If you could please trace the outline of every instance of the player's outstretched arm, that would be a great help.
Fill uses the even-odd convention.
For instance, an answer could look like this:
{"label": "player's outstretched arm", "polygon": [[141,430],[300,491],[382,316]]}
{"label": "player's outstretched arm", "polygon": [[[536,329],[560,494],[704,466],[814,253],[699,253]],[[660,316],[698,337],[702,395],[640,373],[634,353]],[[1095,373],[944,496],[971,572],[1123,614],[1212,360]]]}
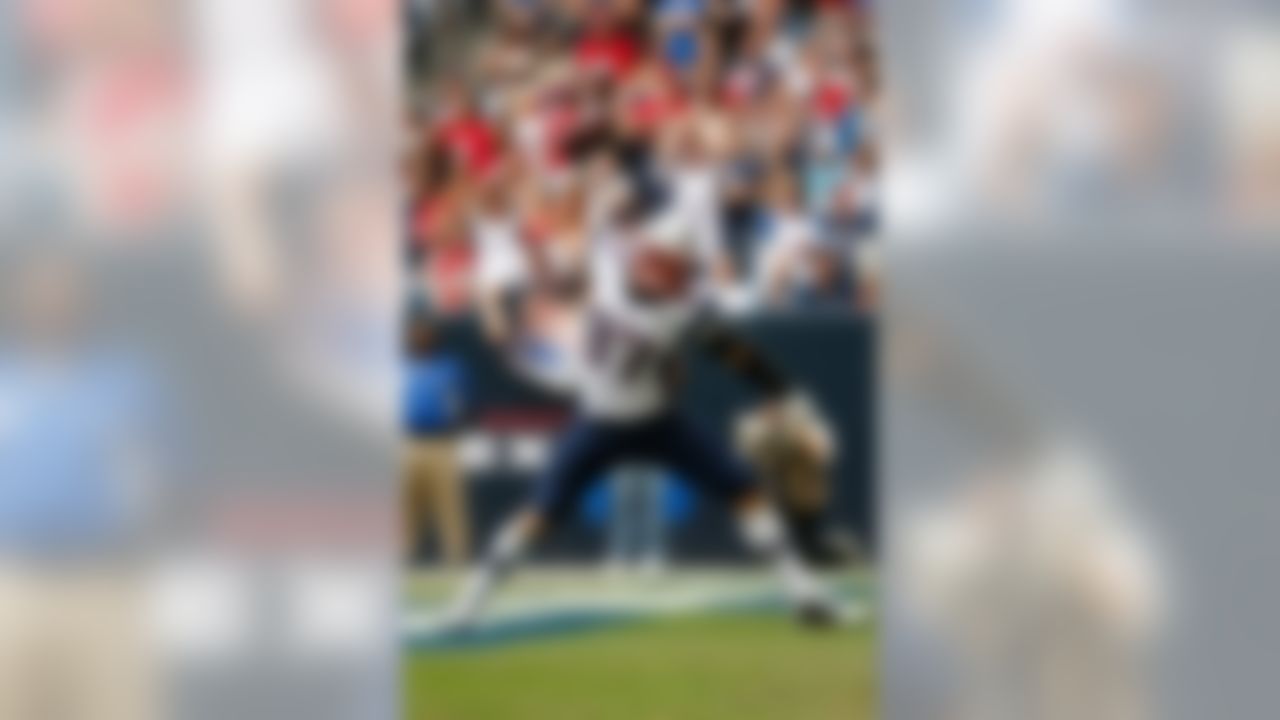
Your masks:
{"label": "player's outstretched arm", "polygon": [[828,462],[834,457],[835,449],[828,425],[809,397],[797,386],[761,352],[739,334],[725,327],[717,327],[706,333],[708,350],[719,360],[758,388],[766,398],[767,404],[753,412],[759,427],[792,436],[809,447],[810,452]]}
{"label": "player's outstretched arm", "polygon": [[793,388],[791,381],[783,372],[750,342],[732,329],[722,326],[714,326],[704,330],[704,346],[710,355],[755,387],[770,400],[785,397]]}

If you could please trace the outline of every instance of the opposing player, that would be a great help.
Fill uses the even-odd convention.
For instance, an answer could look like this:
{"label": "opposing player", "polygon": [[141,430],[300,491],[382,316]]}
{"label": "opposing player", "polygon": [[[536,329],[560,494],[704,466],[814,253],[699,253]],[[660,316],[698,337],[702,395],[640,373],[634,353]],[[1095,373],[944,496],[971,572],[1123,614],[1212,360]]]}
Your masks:
{"label": "opposing player", "polygon": [[534,542],[565,519],[585,490],[614,466],[633,461],[668,467],[689,483],[732,507],[746,544],[774,566],[801,622],[823,626],[836,620],[833,603],[789,543],[782,524],[755,478],[725,445],[690,422],[675,408],[679,352],[693,342],[759,389],[767,403],[797,403],[799,396],[785,377],[748,344],[711,318],[710,301],[699,275],[705,269],[691,233],[677,215],[598,234],[591,255],[577,362],[558,379],[576,392],[578,416],[563,435],[528,504],[501,527],[481,564],[468,577],[445,622],[450,628],[465,629],[474,623],[494,589],[510,572]]}

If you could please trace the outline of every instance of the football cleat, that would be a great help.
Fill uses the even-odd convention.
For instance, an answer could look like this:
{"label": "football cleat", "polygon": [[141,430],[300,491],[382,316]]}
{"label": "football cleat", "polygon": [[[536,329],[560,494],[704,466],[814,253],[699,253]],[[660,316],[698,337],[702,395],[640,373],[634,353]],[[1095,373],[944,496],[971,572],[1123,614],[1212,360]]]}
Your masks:
{"label": "football cleat", "polygon": [[804,627],[817,630],[823,630],[832,628],[840,624],[840,614],[837,607],[831,602],[824,600],[810,600],[798,604],[795,609],[795,615],[797,622]]}

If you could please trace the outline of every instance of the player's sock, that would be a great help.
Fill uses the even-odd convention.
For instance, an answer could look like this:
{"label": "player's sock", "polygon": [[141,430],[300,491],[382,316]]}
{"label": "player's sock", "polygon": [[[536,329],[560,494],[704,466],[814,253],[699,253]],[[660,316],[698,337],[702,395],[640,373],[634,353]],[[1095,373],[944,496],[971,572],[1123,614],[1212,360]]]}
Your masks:
{"label": "player's sock", "polygon": [[524,523],[517,521],[509,523],[499,531],[484,559],[466,578],[462,590],[448,613],[448,624],[460,627],[466,627],[473,623],[482,611],[494,591],[511,573],[518,564],[530,542],[531,538]]}
{"label": "player's sock", "polygon": [[758,506],[742,512],[739,516],[740,531],[748,546],[771,563],[777,573],[790,600],[798,605],[824,601],[825,597],[820,584],[791,546],[780,518],[772,508],[765,506]]}

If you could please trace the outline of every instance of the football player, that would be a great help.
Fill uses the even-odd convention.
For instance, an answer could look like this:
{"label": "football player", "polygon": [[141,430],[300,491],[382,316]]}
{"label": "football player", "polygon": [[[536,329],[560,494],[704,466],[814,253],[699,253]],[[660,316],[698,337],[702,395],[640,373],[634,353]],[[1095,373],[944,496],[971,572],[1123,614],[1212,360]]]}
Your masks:
{"label": "football player", "polygon": [[470,574],[446,619],[446,626],[460,630],[472,626],[496,586],[507,576],[532,544],[568,516],[586,489],[613,468],[632,461],[663,467],[732,508],[745,543],[773,566],[801,622],[826,626],[837,619],[834,604],[791,544],[784,527],[757,479],[721,440],[705,432],[677,409],[678,357],[687,344],[696,344],[758,389],[765,402],[782,407],[801,399],[788,379],[749,344],[714,319],[709,289],[701,276],[708,266],[686,221],[672,213],[655,221],[636,223],[596,233],[584,290],[582,338],[571,368],[560,367],[558,382],[574,391],[578,410],[575,419],[563,434],[528,503],[499,529],[482,563]]}

